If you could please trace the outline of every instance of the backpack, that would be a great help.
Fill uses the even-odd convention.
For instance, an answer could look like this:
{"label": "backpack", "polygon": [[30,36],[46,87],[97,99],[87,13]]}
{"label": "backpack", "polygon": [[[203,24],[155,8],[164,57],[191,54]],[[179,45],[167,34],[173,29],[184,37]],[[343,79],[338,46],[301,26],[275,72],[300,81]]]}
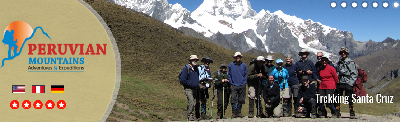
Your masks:
{"label": "backpack", "polygon": [[363,84],[364,83],[367,81],[368,77],[365,71],[364,70],[364,69],[359,68],[358,71],[358,78],[360,78]]}
{"label": "backpack", "polygon": [[[179,74],[178,79],[181,85],[184,85],[183,81],[180,80],[183,70],[184,69],[182,69]],[[188,76],[189,74],[189,69],[186,65],[183,67],[186,67]]]}

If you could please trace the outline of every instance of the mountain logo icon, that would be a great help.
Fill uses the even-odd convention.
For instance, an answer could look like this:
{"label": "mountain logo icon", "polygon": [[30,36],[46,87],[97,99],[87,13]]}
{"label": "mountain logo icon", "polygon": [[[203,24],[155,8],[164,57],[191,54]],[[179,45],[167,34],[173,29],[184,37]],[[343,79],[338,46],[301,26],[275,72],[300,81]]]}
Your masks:
{"label": "mountain logo icon", "polygon": [[7,60],[11,60],[20,55],[20,53],[21,53],[25,43],[33,37],[37,29],[41,29],[43,34],[46,35],[51,41],[51,39],[45,31],[39,26],[34,29],[27,23],[22,21],[14,21],[7,26],[4,31],[4,37],[2,41],[2,43],[3,43],[8,46],[8,57],[3,59],[2,58],[1,67],[5,66],[4,65],[4,62]]}

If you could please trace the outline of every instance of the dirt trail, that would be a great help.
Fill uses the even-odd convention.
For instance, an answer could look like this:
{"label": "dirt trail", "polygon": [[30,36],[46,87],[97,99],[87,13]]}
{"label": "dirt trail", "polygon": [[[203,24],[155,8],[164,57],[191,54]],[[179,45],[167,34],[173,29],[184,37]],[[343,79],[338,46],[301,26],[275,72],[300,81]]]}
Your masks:
{"label": "dirt trail", "polygon": [[[400,117],[392,116],[377,116],[362,114],[356,114],[356,118],[358,119],[349,119],[349,113],[342,113],[342,118],[319,118],[315,119],[305,118],[283,117],[279,118],[248,118],[247,116],[243,118],[228,119],[224,119],[216,120],[215,119],[209,120],[204,120],[201,122],[217,121],[222,122],[226,121],[227,122],[250,122],[273,121],[273,122],[280,121],[288,122],[301,121],[311,121],[315,122],[328,121],[342,122],[355,121],[373,121],[373,122],[377,121],[381,121],[388,122],[388,121],[393,122],[398,122],[400,121]],[[329,113],[328,116],[331,116]]]}

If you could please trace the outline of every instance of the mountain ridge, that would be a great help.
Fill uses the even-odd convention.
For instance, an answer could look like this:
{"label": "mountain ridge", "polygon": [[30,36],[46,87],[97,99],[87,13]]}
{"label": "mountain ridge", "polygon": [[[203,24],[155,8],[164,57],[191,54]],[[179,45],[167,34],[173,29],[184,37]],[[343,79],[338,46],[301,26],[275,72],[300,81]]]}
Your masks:
{"label": "mountain ridge", "polygon": [[310,19],[304,20],[295,16],[287,15],[280,10],[272,12],[263,9],[258,13],[251,8],[251,3],[247,0],[204,0],[202,4],[195,10],[191,13],[178,3],[174,4],[169,4],[167,0],[133,0],[129,1],[123,0],[114,0],[114,3],[137,11],[141,11],[173,27],[181,30],[184,34],[207,40],[225,48],[241,52],[247,52],[254,49],[269,53],[276,52],[286,55],[292,55],[295,60],[299,60],[298,52],[303,48],[307,49],[312,53],[309,57],[313,62],[317,62],[316,53],[322,52],[334,62],[338,61],[340,57],[337,52],[339,52],[341,47],[347,47],[350,53],[349,57],[353,59],[373,53],[383,51],[392,48],[400,41],[388,38],[381,42],[367,41],[355,41],[352,33],[348,31],[344,31],[316,22]]}

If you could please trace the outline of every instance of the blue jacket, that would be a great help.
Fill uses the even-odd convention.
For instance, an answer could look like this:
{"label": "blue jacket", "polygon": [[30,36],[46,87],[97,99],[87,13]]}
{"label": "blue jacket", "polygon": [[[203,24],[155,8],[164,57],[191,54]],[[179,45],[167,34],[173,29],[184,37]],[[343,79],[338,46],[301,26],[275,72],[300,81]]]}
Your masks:
{"label": "blue jacket", "polygon": [[[188,64],[186,64],[182,70],[182,73],[179,79],[179,80],[184,83],[183,84],[184,88],[198,88],[199,86],[199,72],[197,66],[194,66],[193,68]],[[187,71],[188,70],[189,67],[189,75]]]}
{"label": "blue jacket", "polygon": [[298,71],[296,64],[291,63],[293,64],[289,65],[286,64],[282,67],[284,68],[288,71],[289,75],[288,84],[289,86],[294,85],[300,84],[299,83],[299,81],[297,75],[297,69]]}
{"label": "blue jacket", "polygon": [[[309,70],[314,72],[315,68],[314,63],[310,60],[306,59],[304,62],[301,58],[299,61],[294,64],[297,66],[297,72],[298,80],[300,81],[302,76],[304,75],[302,74],[300,74],[299,71],[304,70]],[[309,74],[308,76],[310,81],[312,81],[310,82],[317,80],[315,79],[313,74]]]}
{"label": "blue jacket", "polygon": [[199,80],[200,80],[204,78],[211,78],[211,76],[210,71],[207,71],[205,65],[204,64],[199,66],[198,65],[199,76]]}
{"label": "blue jacket", "polygon": [[228,66],[228,77],[229,83],[235,86],[241,86],[246,84],[247,82],[247,67],[245,63],[241,62],[240,62],[239,66],[238,64],[237,66],[235,62],[231,62]]}
{"label": "blue jacket", "polygon": [[[278,70],[278,68],[274,69],[271,73],[271,75],[273,75],[276,83],[277,82],[278,82],[280,87],[280,89],[287,88],[289,88],[287,80],[288,80],[289,76],[289,75],[288,71],[284,68],[283,69],[283,66],[281,70]],[[282,76],[283,78],[280,82],[279,80],[279,76]],[[286,84],[283,84],[284,83]]]}

